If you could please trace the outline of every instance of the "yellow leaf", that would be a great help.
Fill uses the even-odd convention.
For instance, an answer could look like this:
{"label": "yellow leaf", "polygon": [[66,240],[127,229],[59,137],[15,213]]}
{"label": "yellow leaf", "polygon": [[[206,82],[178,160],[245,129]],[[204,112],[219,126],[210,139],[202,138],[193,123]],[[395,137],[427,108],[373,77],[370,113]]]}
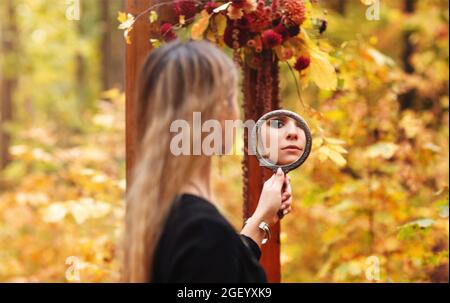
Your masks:
{"label": "yellow leaf", "polygon": [[206,10],[203,10],[200,19],[192,26],[191,33],[191,38],[194,40],[199,40],[203,38],[203,34],[207,28],[209,23],[209,15]]}
{"label": "yellow leaf", "polygon": [[180,15],[179,18],[179,24],[181,25],[185,25],[185,16],[184,15]]}
{"label": "yellow leaf", "polygon": [[369,147],[366,152],[365,155],[370,158],[375,158],[380,156],[385,159],[390,159],[395,153],[398,149],[400,147],[396,144],[388,142],[380,142]]}
{"label": "yellow leaf", "polygon": [[319,148],[319,154],[325,155],[326,156],[330,159],[336,164],[340,167],[341,167],[345,166],[347,162],[345,158],[338,152],[332,149],[331,149],[327,146],[323,146]]}
{"label": "yellow leaf", "polygon": [[221,14],[219,14],[215,16],[215,19],[217,31],[219,36],[223,36],[224,33],[227,25],[227,18],[223,15]]}
{"label": "yellow leaf", "polygon": [[313,82],[320,88],[326,90],[336,90],[337,84],[337,77],[336,72],[333,66],[329,61],[329,57],[328,54],[320,50],[309,38],[305,31],[301,31],[300,36],[306,44],[309,49],[310,56],[311,60],[310,68],[310,77]]}
{"label": "yellow leaf", "polygon": [[119,28],[124,30],[128,29],[132,27],[135,21],[134,16],[131,14],[127,14],[120,12],[119,13],[118,19],[120,23]]}
{"label": "yellow leaf", "polygon": [[68,211],[64,204],[58,202],[54,203],[53,203],[43,211],[43,220],[46,222],[52,222],[52,223],[60,221],[65,217]]}
{"label": "yellow leaf", "polygon": [[347,150],[340,145],[337,145],[332,144],[328,145],[330,149],[334,150],[342,154],[347,154],[348,152]]}
{"label": "yellow leaf", "polygon": [[328,143],[334,145],[341,145],[345,144],[345,141],[333,138],[328,137],[324,137],[324,140]]}
{"label": "yellow leaf", "polygon": [[158,15],[156,11],[152,10],[150,13],[149,17],[150,23],[153,23],[157,21],[158,19]]}
{"label": "yellow leaf", "polygon": [[120,23],[124,23],[127,19],[127,14],[123,12],[119,12],[118,15],[117,19]]}

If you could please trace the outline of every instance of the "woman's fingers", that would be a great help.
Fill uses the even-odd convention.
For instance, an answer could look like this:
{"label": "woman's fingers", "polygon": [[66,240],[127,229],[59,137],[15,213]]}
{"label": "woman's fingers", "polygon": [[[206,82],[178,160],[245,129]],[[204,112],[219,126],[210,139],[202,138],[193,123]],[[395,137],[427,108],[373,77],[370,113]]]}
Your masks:
{"label": "woman's fingers", "polygon": [[282,202],[284,202],[288,200],[290,197],[291,199],[291,194],[287,192],[283,192],[282,197]]}
{"label": "woman's fingers", "polygon": [[292,211],[292,207],[290,205],[289,207],[283,210],[283,215],[285,215],[291,212]]}

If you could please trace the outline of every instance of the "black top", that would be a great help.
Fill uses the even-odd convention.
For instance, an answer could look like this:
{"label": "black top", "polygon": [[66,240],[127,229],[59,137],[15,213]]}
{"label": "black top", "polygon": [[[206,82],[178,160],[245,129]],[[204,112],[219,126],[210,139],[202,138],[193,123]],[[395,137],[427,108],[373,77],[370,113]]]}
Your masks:
{"label": "black top", "polygon": [[239,235],[228,221],[223,217],[212,203],[200,197],[189,194],[181,194],[174,202],[155,252],[152,282],[267,282],[266,275],[259,262],[261,252],[254,240],[244,235]]}

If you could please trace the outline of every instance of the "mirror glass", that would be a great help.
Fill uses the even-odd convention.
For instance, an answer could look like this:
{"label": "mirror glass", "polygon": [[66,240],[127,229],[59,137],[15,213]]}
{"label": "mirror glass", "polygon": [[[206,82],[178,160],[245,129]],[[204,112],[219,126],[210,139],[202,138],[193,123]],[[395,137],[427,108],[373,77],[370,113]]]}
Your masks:
{"label": "mirror glass", "polygon": [[265,166],[275,171],[280,166],[285,173],[300,166],[306,159],[309,155],[312,142],[310,130],[304,119],[297,114],[293,112],[285,110],[276,110],[263,115],[257,122],[253,130],[252,137],[254,146],[253,150],[261,165]]}

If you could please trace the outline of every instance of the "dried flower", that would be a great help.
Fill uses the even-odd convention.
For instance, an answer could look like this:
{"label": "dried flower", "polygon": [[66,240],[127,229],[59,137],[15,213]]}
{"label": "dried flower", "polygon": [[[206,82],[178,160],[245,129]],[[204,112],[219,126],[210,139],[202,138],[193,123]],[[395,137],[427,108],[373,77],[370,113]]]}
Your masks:
{"label": "dried flower", "polygon": [[268,48],[272,48],[281,44],[282,42],[282,36],[278,33],[273,30],[269,30],[271,29],[264,31],[261,36],[263,43],[264,47]]}
{"label": "dried flower", "polygon": [[232,2],[230,6],[229,4],[228,10],[228,14],[229,18],[233,20],[237,20],[241,18],[244,14],[245,11],[245,13],[249,13],[254,12],[257,6],[256,0],[232,0]]}
{"label": "dried flower", "polygon": [[172,24],[168,23],[165,23],[161,25],[160,29],[160,33],[165,41],[167,42],[173,40],[177,38],[176,34],[173,31],[173,29]]}
{"label": "dried flower", "polygon": [[305,7],[304,0],[284,0],[283,5],[285,9],[285,13],[288,23],[292,23],[292,25],[300,25],[304,22],[306,13],[306,9]]}

